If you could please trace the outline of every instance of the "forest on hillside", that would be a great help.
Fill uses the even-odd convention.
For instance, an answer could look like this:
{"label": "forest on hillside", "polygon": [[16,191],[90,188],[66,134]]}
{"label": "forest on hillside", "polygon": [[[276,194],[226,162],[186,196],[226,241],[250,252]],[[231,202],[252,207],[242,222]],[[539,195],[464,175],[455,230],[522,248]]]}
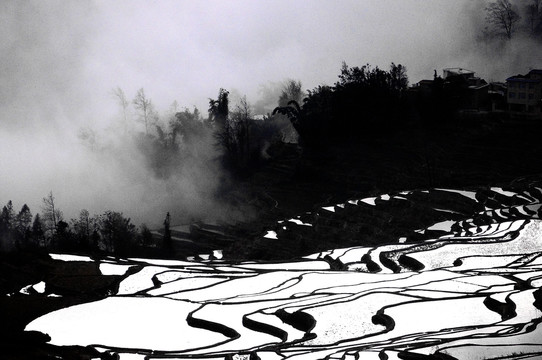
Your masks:
{"label": "forest on hillside", "polygon": [[[365,174],[370,185],[360,183],[360,189],[383,187],[387,180],[374,174],[381,168],[400,168],[401,164],[411,163],[409,168],[401,168],[403,178],[418,179],[409,181],[394,180],[396,186],[434,186],[447,183],[469,184],[468,177],[457,176],[481,167],[474,180],[484,171],[486,178],[507,181],[512,177],[541,172],[535,163],[498,168],[497,161],[506,164],[535,157],[540,149],[535,144],[541,130],[537,122],[516,122],[502,106],[497,112],[482,107],[476,116],[464,117],[465,100],[469,95],[469,83],[461,76],[441,77],[435,72],[428,92],[413,91],[405,65],[392,63],[386,68],[370,65],[350,66],[343,62],[336,83],[305,90],[299,80],[285,80],[273,101],[274,110],[258,115],[245,96],[239,97],[233,103],[228,89],[220,88],[217,97],[209,100],[207,110],[180,108],[176,100],[166,113],[159,113],[143,87],[130,100],[120,86],[112,90],[112,94],[119,107],[120,119],[106,136],[90,127],[79,129],[79,141],[93,153],[101,153],[106,157],[126,146],[128,155],[143,159],[140,166],[150,170],[153,178],[180,183],[190,178],[183,190],[192,186],[199,195],[189,199],[194,208],[202,197],[211,204],[196,214],[186,215],[182,222],[202,221],[209,208],[217,208],[221,214],[257,213],[249,190],[245,199],[240,200],[231,195],[272,168],[293,166],[293,172],[286,182],[310,187],[317,183],[342,183],[324,172],[337,172],[334,163],[357,168],[353,172]],[[160,216],[162,236],[153,235],[146,224],[135,225],[119,208],[92,215],[84,208],[76,215],[64,215],[52,192],[43,198],[41,209],[32,209],[27,205],[14,204],[8,198],[0,216],[0,250],[7,252],[34,249],[51,249],[88,252],[93,251],[123,255],[143,250],[167,255],[169,244],[170,209],[165,204]],[[530,44],[539,44],[542,32],[542,2],[535,0],[520,4],[506,0],[492,1],[473,15],[483,27],[477,37],[478,42],[488,44],[498,51],[513,42],[529,39]],[[477,159],[472,150],[474,145],[492,155],[487,159]],[[275,189],[264,194],[280,192],[285,183],[274,183]],[[247,206],[234,211],[231,203],[243,203]],[[244,214],[228,218],[233,224],[243,218]],[[370,163],[371,169],[364,167],[363,161]],[[224,214],[220,221],[228,221]]]}
{"label": "forest on hillside", "polygon": [[[222,181],[214,196],[223,197],[232,189],[241,185],[274,161],[273,150],[290,143],[302,150],[292,182],[307,181],[306,163],[311,156],[313,161],[344,147],[356,149],[380,142],[372,151],[376,154],[387,147],[392,155],[391,145],[402,144],[414,152],[418,151],[417,138],[423,146],[421,165],[428,171],[431,178],[439,175],[430,163],[438,162],[437,153],[427,153],[427,146],[448,147],[463,143],[473,136],[490,137],[507,122],[507,113],[499,113],[489,119],[480,120],[474,123],[462,121],[458,116],[462,102],[457,100],[465,95],[468,84],[459,77],[443,79],[436,76],[430,98],[409,91],[406,66],[392,63],[387,71],[370,65],[351,67],[343,63],[336,83],[332,86],[320,86],[304,93],[300,81],[289,80],[284,85],[274,111],[256,119],[245,97],[232,108],[227,90],[221,88],[216,99],[209,99],[208,117],[204,118],[198,109],[177,111],[164,119],[154,110],[152,102],[142,88],[130,104],[120,87],[114,91],[124,113],[131,103],[137,111],[137,118],[144,126],[144,131],[132,131],[127,134],[157,178],[172,177],[195,164],[217,168]],[[100,252],[121,255],[149,252],[167,256],[170,250],[169,219],[168,209],[164,209],[163,237],[155,236],[144,223],[136,227],[122,212],[109,210],[99,215],[92,215],[84,208],[76,219],[65,219],[51,191],[43,200],[42,208],[33,214],[26,204],[17,213],[11,200],[4,206],[0,218],[0,237],[3,251],[16,251],[34,249],[54,249],[58,251]],[[87,132],[81,135],[82,142],[99,150],[99,141]],[[388,160],[380,166],[393,166],[394,160]],[[533,127],[529,124],[528,131],[532,134]],[[509,139],[510,144],[519,139]]]}

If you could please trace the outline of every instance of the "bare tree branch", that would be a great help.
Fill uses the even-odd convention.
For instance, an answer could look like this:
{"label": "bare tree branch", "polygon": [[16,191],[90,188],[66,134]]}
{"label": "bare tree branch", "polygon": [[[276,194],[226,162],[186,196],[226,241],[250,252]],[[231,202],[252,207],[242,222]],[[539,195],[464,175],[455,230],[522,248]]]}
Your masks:
{"label": "bare tree branch", "polygon": [[506,38],[511,39],[513,34],[516,29],[516,25],[520,18],[520,17],[512,5],[509,0],[498,0],[491,3],[486,7],[486,22],[498,33],[503,34]]}
{"label": "bare tree branch", "polygon": [[145,93],[143,88],[138,90],[135,99],[134,97],[133,103],[136,109],[139,110],[141,119],[144,123],[145,127],[145,133],[148,134],[148,128],[153,120],[154,112],[152,101],[146,97]]}
{"label": "bare tree branch", "polygon": [[124,125],[126,128],[127,120],[127,109],[129,105],[129,103],[123,90],[119,87],[118,87],[112,90],[113,97],[114,96],[121,107],[122,108],[123,114]]}

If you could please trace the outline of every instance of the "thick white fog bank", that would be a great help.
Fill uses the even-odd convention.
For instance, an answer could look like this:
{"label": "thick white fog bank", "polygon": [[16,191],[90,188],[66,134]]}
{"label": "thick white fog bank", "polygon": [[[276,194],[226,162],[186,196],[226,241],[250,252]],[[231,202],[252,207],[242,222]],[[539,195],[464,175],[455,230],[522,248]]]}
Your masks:
{"label": "thick white fog bank", "polygon": [[[2,171],[0,197],[4,203],[12,199],[17,212],[25,202],[29,205],[33,214],[41,211],[42,200],[51,190],[55,197],[57,207],[63,212],[66,219],[77,216],[81,209],[87,209],[93,214],[99,214],[107,210],[119,211],[136,221],[151,224],[160,224],[167,212],[171,212],[174,220],[183,221],[196,217],[211,219],[220,219],[225,215],[221,213],[221,205],[216,201],[214,192],[218,183],[216,174],[209,172],[210,168],[193,164],[184,167],[182,172],[176,173],[167,178],[156,177],[152,170],[145,166],[146,161],[131,140],[126,139],[121,143],[101,144],[102,148],[91,149],[83,145],[79,138],[66,136],[62,134],[34,134],[28,137],[17,132],[6,135],[0,134],[0,146],[2,153],[0,164]],[[212,209],[215,213],[209,214]]]}

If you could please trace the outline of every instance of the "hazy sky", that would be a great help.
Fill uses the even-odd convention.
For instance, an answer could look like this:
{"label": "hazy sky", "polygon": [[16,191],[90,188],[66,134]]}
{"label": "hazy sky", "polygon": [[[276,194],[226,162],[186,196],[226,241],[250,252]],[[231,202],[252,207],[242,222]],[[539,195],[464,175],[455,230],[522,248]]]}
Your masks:
{"label": "hazy sky", "polygon": [[[433,76],[433,68],[464,67],[477,71],[481,76],[502,80],[506,74],[529,71],[523,68],[506,70],[501,63],[486,62],[474,40],[477,24],[472,19],[472,11],[483,9],[483,2],[438,0],[224,1],[34,1],[2,0],[0,8],[0,205],[12,198],[19,209],[23,202],[36,205],[52,189],[66,207],[99,209],[102,197],[120,210],[142,201],[135,192],[147,186],[145,174],[120,173],[110,174],[99,161],[92,163],[84,149],[79,148],[77,134],[81,126],[105,130],[119,117],[119,109],[110,91],[119,85],[131,100],[138,89],[143,87],[159,111],[165,111],[175,99],[181,107],[197,105],[205,115],[209,97],[215,98],[221,87],[246,96],[251,103],[258,101],[260,87],[291,78],[301,81],[305,89],[336,82],[342,60],[353,67],[369,63],[387,69],[392,61],[406,66],[411,83]],[[120,182],[128,192],[115,191],[114,202],[105,187],[114,188]],[[85,196],[81,196],[81,188],[89,189]]]}
{"label": "hazy sky", "polygon": [[2,104],[14,102],[23,107],[41,100],[49,103],[46,110],[80,118],[82,113],[89,117],[81,121],[104,121],[92,118],[94,113],[108,114],[115,105],[110,96],[110,89],[119,85],[131,99],[142,86],[160,109],[165,109],[176,99],[182,107],[196,105],[206,111],[208,97],[215,97],[220,87],[246,94],[250,101],[257,101],[259,85],[288,78],[300,79],[307,89],[323,83],[334,84],[343,60],[352,65],[372,64],[387,68],[392,61],[406,65],[412,82],[432,76],[433,70],[449,66],[470,66],[457,51],[469,33],[469,23],[465,21],[465,1],[372,0],[366,1],[135,1],[3,1],[1,5],[2,61]]}

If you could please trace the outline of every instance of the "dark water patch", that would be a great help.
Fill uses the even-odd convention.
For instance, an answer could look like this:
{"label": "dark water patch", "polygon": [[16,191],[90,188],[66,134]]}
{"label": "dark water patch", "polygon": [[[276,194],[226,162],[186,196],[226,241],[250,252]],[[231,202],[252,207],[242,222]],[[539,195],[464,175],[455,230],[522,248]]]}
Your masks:
{"label": "dark water patch", "polygon": [[235,339],[240,337],[240,334],[238,332],[231,328],[222,324],[202,319],[199,319],[193,316],[194,312],[198,311],[200,309],[196,309],[196,310],[188,314],[186,321],[188,325],[197,328],[199,328],[219,333],[231,339]]}
{"label": "dark water patch", "polygon": [[265,333],[278,338],[283,342],[286,342],[288,338],[288,333],[281,329],[271,325],[250,319],[247,315],[244,315],[242,321],[243,326],[251,330],[263,333]]}
{"label": "dark water patch", "polygon": [[517,305],[507,298],[504,303],[497,300],[489,296],[484,299],[484,305],[489,309],[501,315],[503,321],[513,318],[517,315],[515,311]]}
{"label": "dark water patch", "polygon": [[420,271],[424,269],[425,268],[424,264],[423,264],[417,260],[404,254],[403,254],[399,256],[398,260],[401,265],[406,268],[413,271]]}
{"label": "dark water patch", "polygon": [[280,309],[275,312],[275,314],[280,320],[296,329],[304,332],[308,335],[312,329],[313,330],[316,324],[316,320],[310,315],[301,311],[296,311],[293,313],[289,313],[282,309]]}
{"label": "dark water patch", "polygon": [[372,273],[377,273],[382,271],[382,269],[377,263],[372,260],[370,255],[368,254],[364,254],[361,258],[361,263],[365,263],[367,266],[368,271]]}

